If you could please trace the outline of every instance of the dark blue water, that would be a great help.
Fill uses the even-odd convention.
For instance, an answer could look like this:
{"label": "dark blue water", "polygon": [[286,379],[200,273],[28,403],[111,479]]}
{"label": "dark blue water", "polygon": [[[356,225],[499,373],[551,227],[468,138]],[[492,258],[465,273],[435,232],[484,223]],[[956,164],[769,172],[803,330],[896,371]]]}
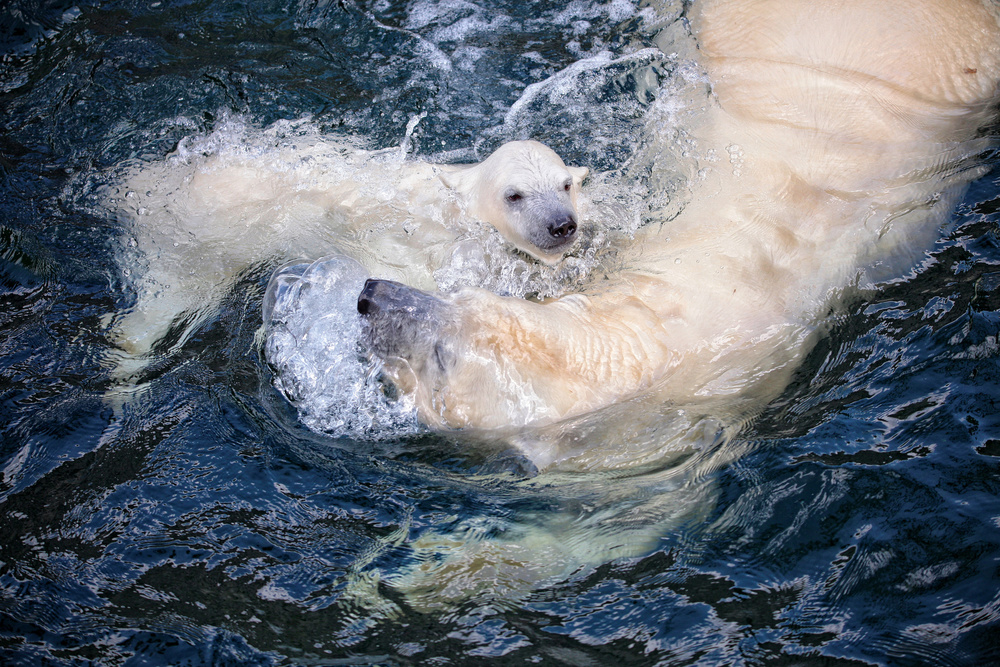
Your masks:
{"label": "dark blue water", "polygon": [[[669,468],[535,483],[514,457],[427,435],[377,445],[311,434],[277,393],[255,337],[268,267],[246,277],[209,324],[151,370],[149,391],[117,413],[107,404],[105,316],[130,304],[129,284],[118,263],[123,223],[100,211],[95,191],[127,163],[163,157],[184,137],[207,135],[228,117],[262,129],[277,120],[304,118],[327,133],[365,137],[374,148],[399,144],[413,115],[427,113],[412,135],[418,154],[486,152],[502,140],[526,135],[548,142],[570,162],[600,170],[624,168],[636,146],[645,109],[677,60],[608,65],[564,95],[535,96],[510,113],[527,88],[580,65],[633,53],[676,17],[668,8],[639,14],[629,2],[310,2],[48,2],[9,0],[0,11],[0,611],[0,663],[14,665],[470,664],[489,658],[501,664],[983,665],[1000,662],[1000,292],[1000,172],[996,168],[975,183],[922,269],[855,299],[832,323],[786,392],[730,441],[705,447],[674,466],[701,472],[677,484],[705,502],[654,534],[642,556],[585,562],[557,576],[540,577],[508,595],[488,582],[446,604],[421,606],[390,583],[413,563],[418,538],[480,524],[500,541],[561,517],[583,525],[599,514],[592,501],[614,492],[614,506],[642,508],[675,498]],[[744,453],[721,466],[703,465],[723,447]]]}

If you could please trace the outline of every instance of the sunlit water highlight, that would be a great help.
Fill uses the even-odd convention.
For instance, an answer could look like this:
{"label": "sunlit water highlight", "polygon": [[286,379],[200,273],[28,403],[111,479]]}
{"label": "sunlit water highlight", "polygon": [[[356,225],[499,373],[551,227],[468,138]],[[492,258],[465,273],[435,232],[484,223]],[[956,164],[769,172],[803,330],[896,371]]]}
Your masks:
{"label": "sunlit water highlight", "polygon": [[[130,305],[129,279],[116,259],[127,249],[123,223],[101,205],[108,183],[137,164],[224,137],[261,137],[279,122],[305,123],[306,131],[355,138],[373,149],[400,146],[408,132],[410,153],[433,161],[476,161],[506,139],[533,137],[601,176],[589,185],[594,206],[626,211],[617,228],[625,234],[656,212],[673,210],[699,166],[684,153],[684,113],[697,111],[699,76],[684,60],[684,40],[652,42],[662,29],[684,34],[678,7],[641,10],[628,1],[471,4],[420,0],[413,2],[94,3],[12,4],[0,10],[2,115],[0,137],[0,663],[9,664],[465,664],[484,657],[517,664],[989,664],[1000,659],[995,640],[1000,616],[1000,427],[996,415],[1000,321],[1000,191],[996,169],[975,183],[928,261],[912,275],[864,294],[835,317],[785,393],[752,422],[727,429],[665,410],[637,426],[636,440],[673,428],[689,438],[668,457],[610,470],[542,474],[506,445],[437,438],[385,412],[345,412],[343,402],[316,411],[314,427],[279,391],[257,334],[271,265],[244,277],[215,316],[176,353],[158,358],[147,373],[147,392],[116,414],[108,403],[106,315]],[[440,592],[419,577],[447,559],[455,540],[497,572],[450,579],[462,590]],[[560,276],[532,276],[522,289],[558,288]],[[650,126],[673,151],[651,155]],[[530,555],[504,570],[511,549]],[[511,288],[495,265],[484,274]],[[461,280],[460,268],[440,280]]]}

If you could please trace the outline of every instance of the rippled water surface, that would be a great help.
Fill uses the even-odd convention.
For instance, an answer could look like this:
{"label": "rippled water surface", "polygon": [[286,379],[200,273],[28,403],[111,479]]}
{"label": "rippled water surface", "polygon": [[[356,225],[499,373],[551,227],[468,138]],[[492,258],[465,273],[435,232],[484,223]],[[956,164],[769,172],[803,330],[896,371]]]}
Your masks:
{"label": "rippled water surface", "polygon": [[[1000,661],[1000,367],[1000,187],[996,168],[975,183],[926,263],[910,275],[855,298],[831,325],[783,395],[736,434],[719,435],[710,424],[686,424],[691,446],[666,460],[611,472],[536,474],[510,449],[407,431],[386,441],[307,430],[275,386],[256,333],[271,265],[246,275],[215,317],[173,354],[163,354],[149,370],[146,393],[122,405],[109,402],[107,317],[134,299],[120,263],[124,223],[99,205],[99,191],[125,169],[208,137],[243,137],[288,120],[377,149],[406,143],[415,154],[440,161],[475,161],[506,139],[535,137],[596,174],[593,191],[643,218],[682,199],[689,168],[680,125],[697,100],[698,74],[684,61],[684,42],[652,41],[662,30],[684,32],[679,5],[640,9],[629,0],[476,4],[460,1],[46,2],[14,0],[0,7],[0,662],[13,665],[390,664],[611,664],[984,665]],[[650,132],[671,150],[651,156]]]}

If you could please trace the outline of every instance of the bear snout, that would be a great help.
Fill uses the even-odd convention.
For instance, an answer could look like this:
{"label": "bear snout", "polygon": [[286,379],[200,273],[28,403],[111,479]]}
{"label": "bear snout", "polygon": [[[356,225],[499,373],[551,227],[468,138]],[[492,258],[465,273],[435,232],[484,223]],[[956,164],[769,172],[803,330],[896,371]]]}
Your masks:
{"label": "bear snout", "polygon": [[369,278],[358,296],[357,309],[362,318],[364,336],[370,350],[381,356],[395,356],[414,360],[425,356],[432,350],[448,320],[446,303],[432,294],[394,281]]}
{"label": "bear snout", "polygon": [[542,252],[549,253],[562,250],[574,241],[579,227],[577,218],[574,211],[564,206],[560,205],[547,207],[547,210],[540,210],[535,213],[533,228],[525,236],[532,244]]}
{"label": "bear snout", "polygon": [[549,234],[555,239],[561,242],[567,242],[573,238],[577,230],[577,223],[575,217],[571,215],[567,215],[559,220],[554,220],[550,222],[548,229]]}
{"label": "bear snout", "polygon": [[404,313],[416,319],[422,319],[420,314],[428,314],[436,310],[443,302],[430,294],[397,282],[389,280],[368,278],[357,300],[357,311],[364,316],[374,317],[383,314]]}
{"label": "bear snout", "polygon": [[362,322],[362,340],[368,354],[382,362],[384,374],[382,379],[396,385],[403,392],[413,391],[416,386],[434,387],[445,381],[457,358],[452,345],[453,315],[447,302],[429,293],[394,281],[375,279],[368,279],[358,297],[357,306]]}

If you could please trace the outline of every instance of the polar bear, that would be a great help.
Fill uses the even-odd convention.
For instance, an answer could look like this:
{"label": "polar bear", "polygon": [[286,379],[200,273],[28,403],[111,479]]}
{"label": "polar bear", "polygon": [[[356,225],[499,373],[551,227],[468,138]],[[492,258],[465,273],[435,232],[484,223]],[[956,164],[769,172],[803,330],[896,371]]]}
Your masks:
{"label": "polar bear", "polygon": [[130,255],[125,264],[137,289],[136,304],[113,321],[110,338],[125,354],[115,361],[114,376],[123,382],[144,367],[146,357],[168,339],[178,347],[211,313],[241,274],[264,263],[284,259],[315,258],[334,251],[356,258],[374,275],[391,277],[426,288],[434,288],[433,272],[478,221],[494,227],[516,248],[547,264],[556,263],[573,244],[579,227],[578,196],[588,169],[567,166],[555,152],[534,140],[505,143],[480,164],[440,165],[404,159],[400,149],[370,152],[315,137],[299,136],[261,151],[187,150],[159,164],[145,165],[127,175],[114,203],[128,223]]}
{"label": "polar bear", "polygon": [[[997,5],[989,0],[842,0],[819,4],[806,0],[700,0],[690,6],[689,17],[700,60],[713,88],[714,102],[693,132],[701,154],[724,156],[693,190],[692,201],[676,219],[646,226],[637,234],[626,270],[593,282],[580,293],[541,303],[502,297],[471,287],[447,294],[423,291],[397,282],[369,279],[358,299],[369,349],[395,387],[413,399],[425,424],[444,429],[498,429],[557,424],[627,400],[642,410],[654,405],[693,405],[715,400],[742,407],[744,415],[782,390],[829,310],[848,289],[907,271],[923,255],[967,183],[979,173],[980,157],[992,140],[981,131],[995,116],[1000,76],[1000,32]],[[540,468],[566,455],[550,444],[524,445]]]}

